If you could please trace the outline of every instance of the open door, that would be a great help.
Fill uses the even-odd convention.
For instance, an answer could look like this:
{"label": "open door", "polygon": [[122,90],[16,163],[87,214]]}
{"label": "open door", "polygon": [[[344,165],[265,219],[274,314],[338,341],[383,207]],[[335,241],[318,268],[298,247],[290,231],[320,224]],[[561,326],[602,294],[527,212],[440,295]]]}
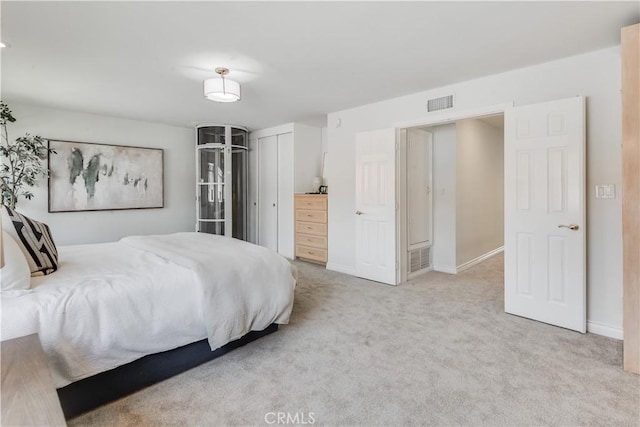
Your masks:
{"label": "open door", "polygon": [[356,208],[354,213],[356,224],[356,276],[396,286],[396,215],[395,178],[396,146],[394,129],[384,129],[357,134],[355,147],[356,173]]}
{"label": "open door", "polygon": [[586,332],[585,212],[585,97],[576,97],[568,99],[507,109],[505,113],[505,312],[582,332]]}

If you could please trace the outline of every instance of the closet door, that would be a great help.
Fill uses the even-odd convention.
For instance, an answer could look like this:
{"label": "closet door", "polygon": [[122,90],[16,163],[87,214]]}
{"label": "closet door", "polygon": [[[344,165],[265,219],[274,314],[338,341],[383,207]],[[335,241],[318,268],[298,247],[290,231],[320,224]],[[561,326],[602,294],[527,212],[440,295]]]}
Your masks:
{"label": "closet door", "polygon": [[277,170],[278,182],[277,188],[279,205],[278,210],[278,252],[285,257],[292,259],[294,258],[294,142],[293,133],[286,133],[277,135],[278,155],[278,166]]}
{"label": "closet door", "polygon": [[276,251],[278,250],[278,137],[276,135],[258,139],[259,148],[258,153],[258,235],[258,244]]}
{"label": "closet door", "polygon": [[259,180],[258,174],[259,168],[258,159],[258,139],[253,139],[249,141],[248,174],[249,183],[248,188],[248,216],[247,237],[247,241],[257,244],[258,240],[257,232],[258,226],[258,186]]}

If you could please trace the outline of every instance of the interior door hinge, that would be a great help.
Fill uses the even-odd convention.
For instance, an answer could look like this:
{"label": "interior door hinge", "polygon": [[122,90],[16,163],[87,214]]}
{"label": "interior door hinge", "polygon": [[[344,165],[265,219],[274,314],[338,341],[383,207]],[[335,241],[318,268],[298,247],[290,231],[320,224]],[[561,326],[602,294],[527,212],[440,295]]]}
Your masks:
{"label": "interior door hinge", "polygon": [[395,143],[395,151],[398,151],[399,149],[399,145],[397,141]]}

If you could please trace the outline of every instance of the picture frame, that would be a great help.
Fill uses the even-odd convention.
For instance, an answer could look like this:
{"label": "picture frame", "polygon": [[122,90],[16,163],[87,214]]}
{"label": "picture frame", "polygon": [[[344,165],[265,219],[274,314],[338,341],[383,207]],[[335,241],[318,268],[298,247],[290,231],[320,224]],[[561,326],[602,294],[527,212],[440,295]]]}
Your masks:
{"label": "picture frame", "polygon": [[109,210],[164,208],[164,149],[48,139],[49,154],[48,159],[48,209],[49,213],[64,212],[79,212]]}

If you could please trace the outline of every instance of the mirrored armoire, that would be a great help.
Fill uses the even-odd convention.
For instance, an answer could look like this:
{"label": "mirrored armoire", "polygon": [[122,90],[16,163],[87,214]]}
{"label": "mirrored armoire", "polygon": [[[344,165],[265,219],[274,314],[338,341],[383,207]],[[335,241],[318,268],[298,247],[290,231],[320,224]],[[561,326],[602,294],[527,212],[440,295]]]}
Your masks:
{"label": "mirrored armoire", "polygon": [[228,236],[243,240],[247,239],[248,187],[248,130],[241,127],[226,125],[204,124],[196,126],[196,212],[197,218],[196,231]]}

